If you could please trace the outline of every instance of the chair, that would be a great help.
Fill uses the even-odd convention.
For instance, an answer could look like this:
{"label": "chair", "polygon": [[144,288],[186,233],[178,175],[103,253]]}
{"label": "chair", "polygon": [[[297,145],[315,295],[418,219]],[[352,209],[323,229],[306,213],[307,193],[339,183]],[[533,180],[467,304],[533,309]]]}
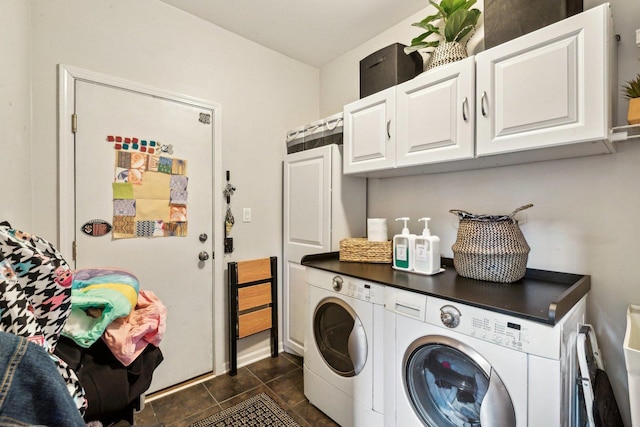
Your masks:
{"label": "chair", "polygon": [[271,345],[272,357],[278,357],[277,284],[277,257],[271,257],[246,261],[228,262],[229,306],[229,322],[230,376],[235,376],[237,372],[237,340],[267,330],[271,329]]}

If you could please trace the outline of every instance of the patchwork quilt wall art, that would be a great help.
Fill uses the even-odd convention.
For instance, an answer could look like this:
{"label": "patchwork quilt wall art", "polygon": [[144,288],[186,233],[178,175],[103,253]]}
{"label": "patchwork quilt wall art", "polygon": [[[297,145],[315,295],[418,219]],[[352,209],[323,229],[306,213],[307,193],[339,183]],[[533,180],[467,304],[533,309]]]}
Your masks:
{"label": "patchwork quilt wall art", "polygon": [[108,136],[107,141],[114,143],[115,161],[113,189],[113,239],[145,237],[161,237],[178,236],[183,237],[187,235],[187,227],[188,181],[186,160],[173,157],[173,146],[159,143],[153,140],[142,140],[135,138],[116,136]]}

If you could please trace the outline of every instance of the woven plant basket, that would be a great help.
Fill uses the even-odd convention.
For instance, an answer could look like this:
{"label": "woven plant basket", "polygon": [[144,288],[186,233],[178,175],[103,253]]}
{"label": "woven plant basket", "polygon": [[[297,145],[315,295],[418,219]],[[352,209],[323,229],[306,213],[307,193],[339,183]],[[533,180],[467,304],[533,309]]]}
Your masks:
{"label": "woven plant basket", "polygon": [[532,207],[532,203],[516,209],[510,215],[476,215],[460,210],[450,210],[450,212],[458,216],[460,220],[456,241],[452,247],[454,258],[454,267],[459,275],[472,279],[504,283],[511,283],[520,279],[525,275],[528,256],[530,249],[514,217],[517,212]]}
{"label": "woven plant basket", "polygon": [[467,58],[468,56],[466,45],[464,45],[458,42],[447,42],[436,47],[430,55],[426,66],[426,70]]}
{"label": "woven plant basket", "polygon": [[386,241],[381,242],[375,241],[370,241],[366,238],[347,238],[340,241],[340,245],[339,260],[349,262],[385,263],[392,263],[392,241]]}

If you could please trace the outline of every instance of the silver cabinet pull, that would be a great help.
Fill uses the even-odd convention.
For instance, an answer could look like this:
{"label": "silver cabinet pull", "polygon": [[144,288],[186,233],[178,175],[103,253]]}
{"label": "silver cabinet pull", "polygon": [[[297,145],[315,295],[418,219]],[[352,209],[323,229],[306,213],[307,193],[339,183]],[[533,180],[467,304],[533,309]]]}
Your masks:
{"label": "silver cabinet pull", "polygon": [[484,117],[487,117],[487,114],[485,108],[485,103],[487,96],[485,91],[483,91],[481,98],[481,112]]}
{"label": "silver cabinet pull", "polygon": [[468,120],[468,99],[466,96],[463,100],[462,105],[462,113],[463,119],[466,123]]}

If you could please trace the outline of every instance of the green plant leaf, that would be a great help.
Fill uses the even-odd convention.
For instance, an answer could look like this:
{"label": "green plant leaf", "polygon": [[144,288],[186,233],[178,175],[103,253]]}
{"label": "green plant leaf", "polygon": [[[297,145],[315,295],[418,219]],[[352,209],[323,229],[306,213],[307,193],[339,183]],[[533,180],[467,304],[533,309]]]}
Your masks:
{"label": "green plant leaf", "polygon": [[436,20],[441,19],[443,18],[441,14],[437,13],[438,14],[430,15],[428,16],[418,23],[415,23],[411,25],[417,26],[421,26],[426,25]]}
{"label": "green plant leaf", "polygon": [[474,3],[475,5],[476,0],[441,0],[440,7],[443,12],[442,13],[445,18],[449,17],[458,10],[464,9],[468,10]]}
{"label": "green plant leaf", "polygon": [[638,74],[636,78],[627,82],[622,87],[623,93],[625,98],[630,99],[636,98],[640,98],[640,74]]}
{"label": "green plant leaf", "polygon": [[426,32],[417,37],[413,39],[412,40],[411,44],[412,46],[414,45],[423,43],[423,41],[426,37],[430,35],[430,33]]}
{"label": "green plant leaf", "polygon": [[418,43],[414,45],[408,46],[404,48],[404,52],[405,54],[409,54],[415,51],[417,51],[429,48],[438,46],[439,45],[439,41],[428,41],[430,42],[426,42]]}
{"label": "green plant leaf", "polygon": [[411,25],[423,29],[431,33],[441,34],[440,33],[440,29],[432,24],[420,22],[421,23],[415,23]]}
{"label": "green plant leaf", "polygon": [[[430,47],[435,47],[439,45],[443,39],[448,42],[453,41],[459,41],[474,30],[481,12],[477,9],[471,9],[472,6],[476,4],[477,0],[441,0],[438,4],[433,0],[429,0],[429,3],[437,10],[437,14],[429,15],[421,21],[412,25],[426,31],[412,40],[410,52]],[[440,37],[437,40],[433,39],[425,42],[426,37],[434,34]]]}
{"label": "green plant leaf", "polygon": [[478,19],[480,10],[475,9],[471,10],[460,9],[456,11],[448,18],[445,26],[444,37],[447,42],[459,41],[472,30],[474,29]]}
{"label": "green plant leaf", "polygon": [[440,4],[433,2],[435,1],[429,0],[429,3],[437,9],[439,13],[437,14],[442,18],[446,17],[447,15],[446,11],[442,8]]}

